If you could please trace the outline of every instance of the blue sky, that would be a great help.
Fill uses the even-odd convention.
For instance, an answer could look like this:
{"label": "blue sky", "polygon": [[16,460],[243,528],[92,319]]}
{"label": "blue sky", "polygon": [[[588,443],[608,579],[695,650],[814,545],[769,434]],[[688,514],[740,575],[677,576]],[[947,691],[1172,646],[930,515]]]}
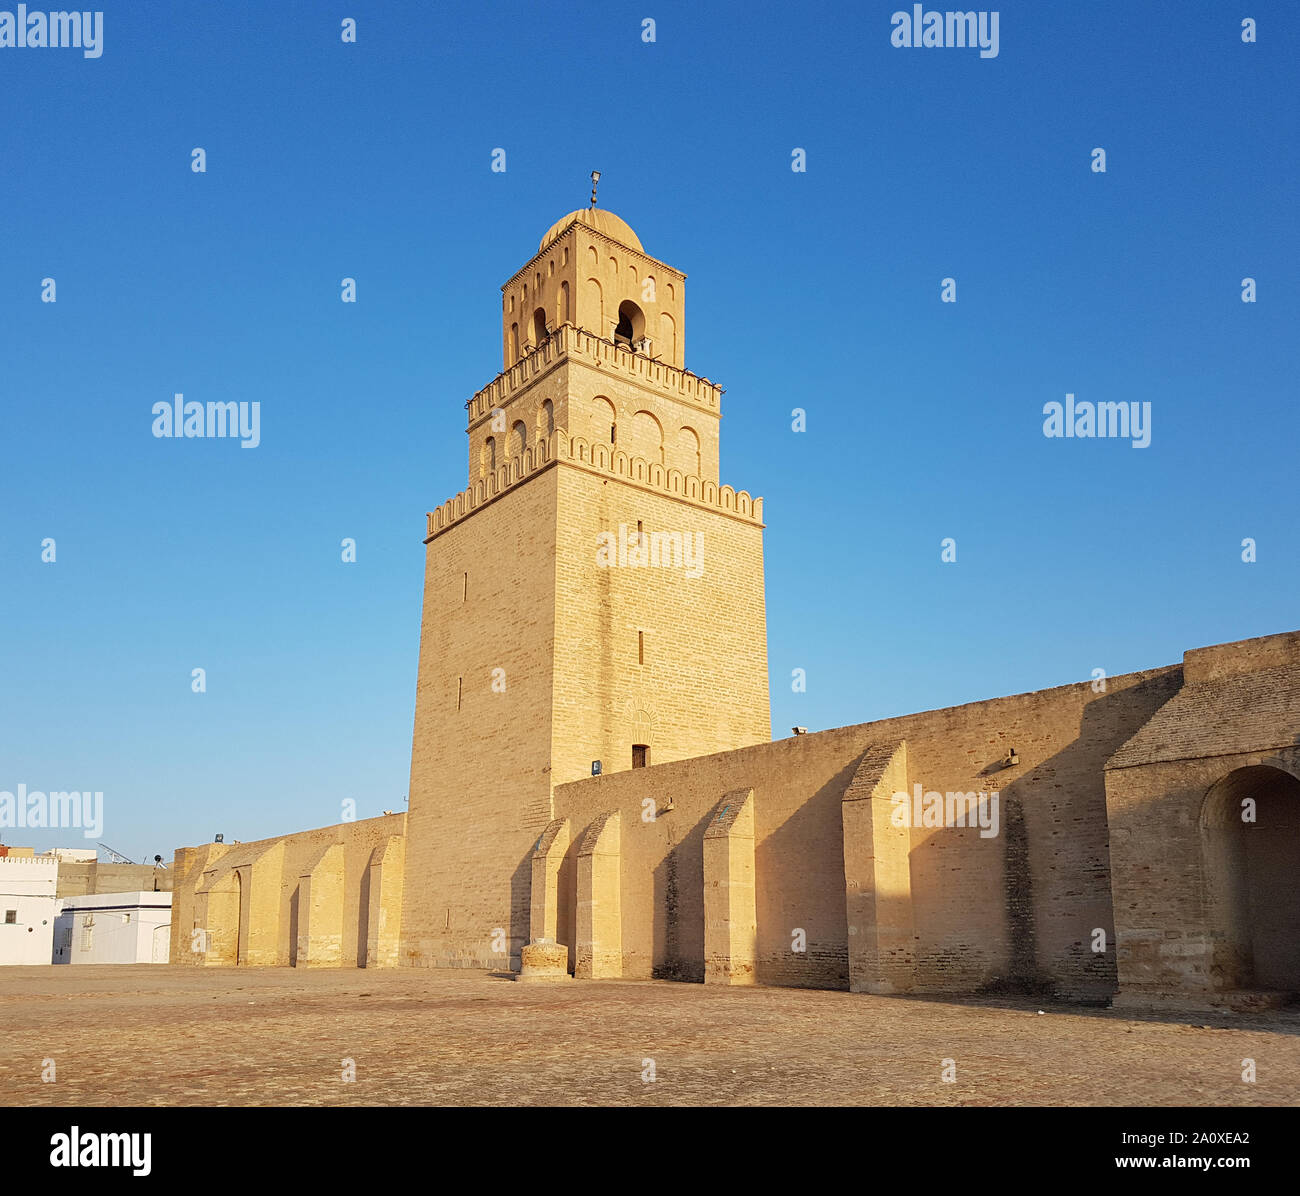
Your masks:
{"label": "blue sky", "polygon": [[[1001,3],[997,58],[966,49],[891,47],[891,4],[313,3],[107,4],[101,58],[69,50],[0,48],[0,241],[0,788],[103,790],[106,843],[136,859],[224,835],[245,840],[338,821],[346,797],[363,817],[402,807],[408,779],[422,583],[424,513],[465,485],[464,401],[500,369],[499,286],[528,259],[549,224],[587,201],[590,170],[601,169],[600,201],[632,224],[650,253],[688,272],[686,365],[724,385],[722,480],[765,496],[768,627],[774,729],[829,727],[1176,662],[1186,648],[1300,627],[1297,509],[1297,8],[1290,4]],[[188,399],[261,402],[261,444],[153,438],[151,406],[180,390]],[[1070,392],[1081,402],[1151,402],[1152,442],[1044,438],[1042,406]],[[82,844],[78,832],[3,831],[5,843]],[[341,278],[357,279],[358,303],[339,302]],[[342,537],[357,539],[357,564],[340,563]],[[1241,17],[1258,20],[1258,42],[1242,44]],[[340,42],[345,16],[358,20],[357,44]],[[944,277],[957,280],[957,303],[939,302]],[[1242,278],[1257,279],[1258,302],[1241,302]],[[807,670],[807,693],[791,693],[791,669]],[[194,667],[207,669],[207,693],[190,692]],[[207,173],[190,171],[193,147],[206,149]],[[40,302],[43,278],[56,279],[57,303]],[[1090,170],[1092,148],[1106,149],[1107,173]],[[943,538],[957,540],[957,562],[940,561]],[[793,408],[807,410],[807,432],[791,432]]]}

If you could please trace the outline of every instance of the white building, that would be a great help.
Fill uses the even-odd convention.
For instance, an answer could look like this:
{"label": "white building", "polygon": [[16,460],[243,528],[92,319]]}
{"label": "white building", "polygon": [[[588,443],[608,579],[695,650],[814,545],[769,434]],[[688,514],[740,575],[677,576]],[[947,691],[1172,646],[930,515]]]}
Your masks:
{"label": "white building", "polygon": [[42,854],[42,858],[47,857],[55,858],[61,862],[77,863],[94,862],[97,858],[97,849],[73,848],[56,848]]}
{"label": "white building", "polygon": [[[168,963],[169,955],[172,893],[133,891],[62,898],[53,940],[52,962],[57,963]],[[48,954],[44,962],[51,962]]]}
{"label": "white building", "polygon": [[56,919],[59,905],[56,895],[59,862],[56,858],[2,856],[0,860],[0,965],[50,963]]}

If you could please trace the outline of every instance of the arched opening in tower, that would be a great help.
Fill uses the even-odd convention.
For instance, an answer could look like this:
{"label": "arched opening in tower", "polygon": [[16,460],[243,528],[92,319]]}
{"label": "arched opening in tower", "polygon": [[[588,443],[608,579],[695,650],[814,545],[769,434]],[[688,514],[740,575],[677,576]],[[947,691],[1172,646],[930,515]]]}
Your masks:
{"label": "arched opening in tower", "polygon": [[619,320],[615,330],[615,343],[631,348],[637,347],[645,337],[645,317],[638,305],[628,299],[620,304],[618,311]]}

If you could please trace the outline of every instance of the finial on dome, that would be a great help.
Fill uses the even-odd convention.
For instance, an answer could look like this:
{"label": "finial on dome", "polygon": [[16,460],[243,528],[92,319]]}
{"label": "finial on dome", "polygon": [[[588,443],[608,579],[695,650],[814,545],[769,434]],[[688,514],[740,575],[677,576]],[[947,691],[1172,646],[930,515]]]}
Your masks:
{"label": "finial on dome", "polygon": [[591,171],[592,191],[590,204],[591,208],[597,207],[597,185],[601,176],[599,171]]}

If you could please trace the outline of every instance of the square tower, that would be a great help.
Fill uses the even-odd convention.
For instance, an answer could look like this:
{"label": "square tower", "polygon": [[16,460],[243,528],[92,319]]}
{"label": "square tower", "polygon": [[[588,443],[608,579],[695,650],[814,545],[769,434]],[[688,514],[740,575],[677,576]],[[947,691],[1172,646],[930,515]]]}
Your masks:
{"label": "square tower", "polygon": [[515,967],[528,935],[531,848],[552,817],[552,787],[590,775],[596,760],[605,773],[728,750],[770,740],[762,539],[762,500],[719,484],[718,446],[721,388],[683,367],[684,274],[646,254],[637,236],[617,215],[594,208],[568,214],[547,232],[536,255],[503,286],[503,372],[468,401],[469,487],[428,515],[424,604],[412,760],[401,961],[411,966]]}

